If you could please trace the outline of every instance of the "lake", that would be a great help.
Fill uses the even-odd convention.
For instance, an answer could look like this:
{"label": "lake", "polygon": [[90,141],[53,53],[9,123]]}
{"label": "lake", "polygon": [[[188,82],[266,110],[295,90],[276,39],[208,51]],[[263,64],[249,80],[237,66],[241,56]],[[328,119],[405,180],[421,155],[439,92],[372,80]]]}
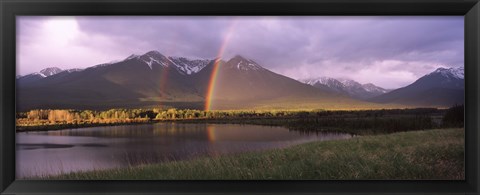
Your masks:
{"label": "lake", "polygon": [[312,141],[345,139],[352,138],[351,134],[337,133],[308,133],[289,130],[285,128],[254,125],[222,124],[195,124],[173,123],[157,123],[151,124],[117,126],[95,127],[37,132],[28,132],[16,133],[16,178],[22,178],[45,175],[52,175],[76,171],[95,170],[133,166],[143,164],[158,163],[176,160],[185,160],[203,156],[218,156],[218,155],[287,147],[293,145]]}

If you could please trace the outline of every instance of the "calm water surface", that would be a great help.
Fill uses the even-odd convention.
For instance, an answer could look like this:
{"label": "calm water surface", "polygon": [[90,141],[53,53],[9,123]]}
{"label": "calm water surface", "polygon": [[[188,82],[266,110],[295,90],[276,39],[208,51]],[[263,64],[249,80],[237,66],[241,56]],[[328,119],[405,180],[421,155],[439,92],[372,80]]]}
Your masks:
{"label": "calm water surface", "polygon": [[203,156],[215,156],[223,154],[279,148],[316,140],[324,140],[347,139],[353,137],[349,134],[335,133],[315,133],[307,134],[295,131],[291,131],[282,127],[273,127],[253,125],[218,124],[192,124],[170,123],[151,124],[84,128],[53,131],[16,133],[16,168],[17,178],[47,175],[51,175],[84,170],[94,170],[132,166],[141,164],[156,163],[175,160],[183,160]]}

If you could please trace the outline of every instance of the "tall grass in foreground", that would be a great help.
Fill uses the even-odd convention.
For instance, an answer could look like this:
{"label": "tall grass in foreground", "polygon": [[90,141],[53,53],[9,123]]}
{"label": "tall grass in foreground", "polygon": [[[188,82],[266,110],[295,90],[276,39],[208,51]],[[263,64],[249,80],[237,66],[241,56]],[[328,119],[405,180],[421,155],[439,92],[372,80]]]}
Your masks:
{"label": "tall grass in foreground", "polygon": [[464,179],[464,129],[439,129],[435,130],[396,133],[387,135],[366,136],[356,137],[349,140],[314,142],[283,149],[278,149],[260,152],[252,152],[241,154],[166,163],[108,170],[73,173],[58,176],[46,177],[40,179],[92,179],[97,180],[110,179],[161,179],[174,180],[178,179],[187,180],[207,179],[220,180],[243,180],[250,179],[254,180],[315,179],[431,179]]}

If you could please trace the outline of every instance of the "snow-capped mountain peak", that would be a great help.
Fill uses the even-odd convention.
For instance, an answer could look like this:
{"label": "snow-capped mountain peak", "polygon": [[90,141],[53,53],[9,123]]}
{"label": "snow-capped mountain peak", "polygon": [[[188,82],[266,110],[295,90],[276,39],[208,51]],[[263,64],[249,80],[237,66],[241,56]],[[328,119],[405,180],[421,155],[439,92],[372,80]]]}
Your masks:
{"label": "snow-capped mountain peak", "polygon": [[157,64],[161,65],[165,67],[168,67],[168,62],[169,60],[163,55],[160,52],[156,51],[150,51],[139,57],[137,58],[143,61],[148,65],[151,70],[153,70],[153,64]]}
{"label": "snow-capped mountain peak", "polygon": [[344,87],[349,87],[362,88],[362,84],[359,83],[353,80],[349,79],[342,78],[337,80],[346,86]]}
{"label": "snow-capped mountain peak", "polygon": [[335,85],[339,87],[344,87],[344,85],[340,82],[337,80],[333,78],[325,77],[318,77],[320,78],[311,79],[307,79],[300,81],[306,84],[312,85],[312,86],[317,84],[321,84],[329,86],[331,86]]}
{"label": "snow-capped mountain peak", "polygon": [[177,70],[178,70],[188,75],[194,74],[197,73],[208,65],[212,60],[208,59],[191,59],[183,57],[182,57],[171,56],[167,58],[176,66]]}
{"label": "snow-capped mountain peak", "polygon": [[50,67],[48,68],[43,69],[38,72],[36,72],[22,76],[17,76],[17,79],[25,78],[30,77],[36,77],[45,78],[59,73],[65,71],[57,67]]}
{"label": "snow-capped mountain peak", "polygon": [[57,67],[48,67],[50,68],[46,68],[42,70],[38,73],[40,76],[45,77],[51,76],[59,73],[63,71],[63,70]]}
{"label": "snow-capped mountain peak", "polygon": [[363,84],[362,86],[366,91],[371,92],[377,92],[386,93],[390,91],[390,90],[385,89],[377,86],[371,83],[366,83],[368,84]]}
{"label": "snow-capped mountain peak", "polygon": [[370,83],[366,84],[361,84],[353,80],[349,79],[338,79],[327,77],[318,77],[320,78],[300,80],[302,82],[311,85],[317,88],[330,90],[339,93],[348,95],[355,98],[361,99],[365,99],[379,95],[387,92],[390,90],[387,90]]}
{"label": "snow-capped mountain peak", "polygon": [[156,64],[166,67],[171,67],[176,69],[179,73],[189,75],[197,73],[201,70],[212,61],[208,59],[191,59],[183,57],[177,57],[173,56],[167,57],[159,52],[154,50],[155,51],[150,51],[142,55],[137,55],[133,54],[126,58],[124,61],[133,59],[137,59],[143,61],[153,71],[153,65]]}
{"label": "snow-capped mountain peak", "polygon": [[440,74],[445,77],[449,78],[464,79],[464,69],[463,67],[449,68],[444,68],[442,67],[435,70],[435,71],[429,74],[436,74],[434,73]]}
{"label": "snow-capped mountain peak", "polygon": [[251,59],[247,59],[239,55],[236,55],[236,56],[230,59],[227,63],[231,64],[232,65],[239,70],[247,71],[252,70],[260,70],[264,68],[262,67],[252,60]]}

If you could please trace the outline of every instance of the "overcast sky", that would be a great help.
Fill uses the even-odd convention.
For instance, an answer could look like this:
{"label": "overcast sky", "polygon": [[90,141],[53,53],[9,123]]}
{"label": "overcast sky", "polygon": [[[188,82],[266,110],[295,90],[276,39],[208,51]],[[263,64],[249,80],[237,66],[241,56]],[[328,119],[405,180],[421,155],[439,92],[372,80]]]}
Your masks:
{"label": "overcast sky", "polygon": [[165,55],[182,56],[197,58],[216,58],[222,45],[226,42],[223,59],[228,59],[238,54],[255,61],[264,67],[295,79],[304,79],[324,76],[336,78],[346,78],[355,80],[361,83],[371,83],[386,88],[396,88],[405,86],[439,67],[464,67],[464,16],[434,16],[411,17],[361,16],[269,17],[122,17],[54,17],[22,16],[17,18],[17,74],[23,75],[38,71],[44,68],[56,66],[63,69],[82,68],[125,58],[132,54],[143,54],[151,50],[157,50]]}

